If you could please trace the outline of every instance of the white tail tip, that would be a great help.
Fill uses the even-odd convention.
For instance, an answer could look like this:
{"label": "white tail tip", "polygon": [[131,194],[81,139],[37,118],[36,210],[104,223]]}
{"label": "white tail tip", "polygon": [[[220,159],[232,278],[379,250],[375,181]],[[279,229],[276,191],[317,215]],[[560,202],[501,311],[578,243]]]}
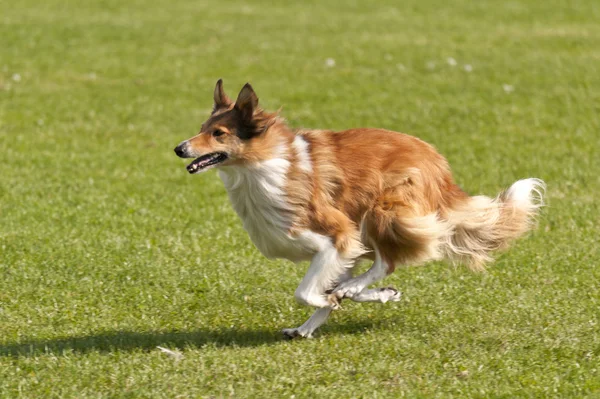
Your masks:
{"label": "white tail tip", "polygon": [[530,178],[526,179],[523,179],[516,182],[506,191],[506,198],[513,202],[521,204],[528,207],[540,207],[544,205],[543,197],[546,189],[546,185],[543,180],[536,178]]}

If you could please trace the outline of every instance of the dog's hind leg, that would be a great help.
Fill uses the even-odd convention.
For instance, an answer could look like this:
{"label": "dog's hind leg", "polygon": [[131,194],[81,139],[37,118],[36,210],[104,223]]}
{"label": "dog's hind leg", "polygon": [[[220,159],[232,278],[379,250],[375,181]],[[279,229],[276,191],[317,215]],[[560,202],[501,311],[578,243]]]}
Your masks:
{"label": "dog's hind leg", "polygon": [[[376,291],[370,290],[360,295],[366,287],[381,280],[395,270],[395,264],[416,264],[431,260],[442,259],[441,245],[449,230],[447,224],[440,220],[436,212],[429,213],[424,216],[417,216],[420,211],[404,205],[401,197],[397,205],[390,205],[384,200],[365,215],[363,224],[364,232],[370,239],[375,255],[375,259],[371,268],[363,274],[339,284],[329,296],[328,300],[334,307],[343,297],[359,301],[369,301],[377,299]],[[383,291],[382,301],[400,299],[393,290]]]}
{"label": "dog's hind leg", "polygon": [[345,298],[354,300],[358,302],[386,302],[389,300],[399,300],[399,292],[394,289],[382,289],[385,291],[380,291],[380,289],[366,290],[366,287],[383,279],[393,268],[385,262],[376,246],[375,249],[375,260],[371,268],[364,273],[358,276],[345,281],[339,284],[328,297],[328,300],[334,308],[339,305],[340,299]]}
{"label": "dog's hind leg", "polygon": [[402,294],[396,289],[392,287],[385,287],[387,288],[364,289],[350,298],[352,301],[359,302],[372,302],[381,303],[392,302],[396,302],[400,301]]}
{"label": "dog's hind leg", "polygon": [[[292,339],[297,337],[312,338],[312,333],[322,325],[324,324],[333,310],[331,307],[317,309],[309,319],[303,324],[300,327],[294,328],[283,329],[282,332],[286,338]],[[354,295],[351,299],[356,302],[372,302],[385,303],[389,301],[392,302],[400,301],[401,293],[393,288],[389,287],[387,288],[365,289]]]}
{"label": "dog's hind leg", "polygon": [[[291,339],[299,337],[311,338],[313,332],[325,323],[334,308],[339,307],[339,303],[340,299],[337,299],[333,302],[331,307],[324,307],[316,310],[310,318],[303,324],[299,327],[285,329],[281,330],[285,337]],[[364,288],[360,291],[346,297],[356,302],[376,302],[380,303],[393,302],[400,301],[401,293],[392,287],[369,289]],[[350,282],[357,279],[352,279],[352,273],[351,268],[347,268],[338,279],[340,286],[346,281]],[[356,278],[362,278],[366,280],[364,276],[368,272]],[[359,282],[358,286],[362,285]],[[334,290],[333,296],[336,291]]]}
{"label": "dog's hind leg", "polygon": [[[312,333],[322,325],[324,324],[333,310],[332,308],[322,308],[316,310],[308,320],[298,328],[293,328],[283,329],[282,332],[286,338],[292,339],[297,337],[312,338]],[[399,301],[401,297],[401,293],[397,290],[388,286],[387,288],[365,289],[351,298],[354,302],[376,302],[378,303],[395,302]]]}

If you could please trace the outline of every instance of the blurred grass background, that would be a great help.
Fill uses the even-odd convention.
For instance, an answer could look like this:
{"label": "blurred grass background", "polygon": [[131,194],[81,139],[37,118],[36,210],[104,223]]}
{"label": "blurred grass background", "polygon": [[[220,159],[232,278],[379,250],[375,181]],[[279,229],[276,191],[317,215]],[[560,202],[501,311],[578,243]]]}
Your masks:
{"label": "blurred grass background", "polygon": [[[596,397],[600,395],[599,277],[600,105],[600,4],[596,1],[507,1],[305,2],[101,1],[0,2],[0,345],[0,397],[450,397]],[[519,178],[534,176],[546,179],[548,201],[537,231],[500,257],[487,274],[473,274],[441,264],[399,270],[385,282],[404,291],[403,303],[388,305],[349,304],[334,315],[315,340],[282,341],[277,330],[301,324],[312,310],[295,304],[292,294],[307,266],[265,260],[251,244],[231,208],[215,172],[190,177],[171,149],[197,131],[212,106],[212,89],[220,77],[231,97],[249,80],[267,109],[280,108],[292,126],[339,129],[371,125],[414,134],[435,145],[450,161],[459,184],[470,193],[493,195]],[[158,351],[157,345],[180,351],[185,357],[178,361]]]}

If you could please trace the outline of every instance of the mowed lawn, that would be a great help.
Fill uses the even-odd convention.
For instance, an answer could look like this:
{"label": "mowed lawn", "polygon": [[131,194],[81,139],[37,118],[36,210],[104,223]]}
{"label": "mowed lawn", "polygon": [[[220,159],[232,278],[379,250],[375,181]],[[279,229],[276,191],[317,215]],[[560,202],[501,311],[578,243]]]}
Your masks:
{"label": "mowed lawn", "polygon": [[[421,398],[442,397],[600,397],[600,2],[594,1],[444,2],[425,0],[367,2],[317,1],[268,2],[175,0],[167,1],[116,0],[98,1],[21,0],[0,2],[0,398],[194,397]],[[300,325],[313,311],[294,302],[293,293],[308,265],[265,260],[248,239],[214,171],[190,177],[172,150],[176,144],[196,133],[212,107],[212,90],[219,77],[232,97],[250,80],[266,109],[280,109],[292,126],[339,129],[371,125],[414,134],[434,144],[450,161],[458,182],[468,193],[494,195],[520,177],[540,177],[548,183],[547,200],[537,230],[498,258],[487,273],[477,274],[440,263],[398,270],[383,283],[404,291],[402,302],[384,305],[347,303],[312,340],[283,341],[279,329]],[[183,357],[164,354],[157,346],[177,351]]]}

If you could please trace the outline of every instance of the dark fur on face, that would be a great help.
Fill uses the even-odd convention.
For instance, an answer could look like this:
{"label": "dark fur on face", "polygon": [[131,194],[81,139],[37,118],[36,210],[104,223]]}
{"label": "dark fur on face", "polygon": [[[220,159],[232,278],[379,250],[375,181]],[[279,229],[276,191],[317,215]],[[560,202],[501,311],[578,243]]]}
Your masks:
{"label": "dark fur on face", "polygon": [[266,131],[275,121],[276,114],[266,112],[259,107],[258,102],[258,98],[251,85],[248,83],[242,88],[234,104],[224,91],[222,79],[219,79],[215,87],[214,94],[214,101],[213,110],[211,116],[203,125],[200,133],[207,132],[211,132],[217,126],[224,127],[230,133],[236,136],[242,140],[248,140]]}
{"label": "dark fur on face", "polygon": [[[213,111],[207,121],[203,124],[199,133],[195,136],[181,143],[175,150],[176,154],[183,158],[197,158],[188,167],[189,173],[197,173],[216,166],[236,165],[255,162],[269,157],[276,146],[272,142],[276,135],[268,132],[280,119],[276,113],[267,113],[258,106],[258,97],[249,83],[242,88],[234,104],[224,91],[222,80],[219,80],[215,86]],[[269,140],[268,135],[274,136]]]}

